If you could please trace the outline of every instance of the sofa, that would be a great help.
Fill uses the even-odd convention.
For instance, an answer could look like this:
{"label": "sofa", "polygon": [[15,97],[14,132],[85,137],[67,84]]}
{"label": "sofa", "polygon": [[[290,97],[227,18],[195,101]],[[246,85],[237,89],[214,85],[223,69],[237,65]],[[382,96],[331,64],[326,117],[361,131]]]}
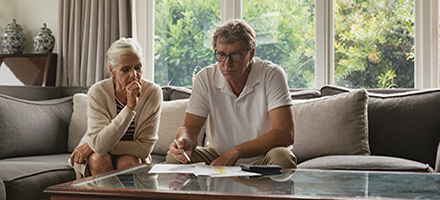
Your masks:
{"label": "sofa", "polygon": [[[325,86],[319,89],[291,89],[290,94],[292,98],[295,117],[295,144],[289,147],[298,158],[298,168],[321,169],[404,171],[435,173],[440,170],[439,148],[440,134],[440,123],[436,123],[440,116],[440,89],[395,89],[391,90],[369,89],[351,89],[335,86]],[[0,199],[45,199],[50,198],[43,191],[46,187],[76,179],[73,169],[67,163],[70,153],[74,149],[85,132],[87,126],[86,107],[88,87],[44,87],[22,86],[0,86]],[[164,101],[162,107],[159,130],[159,138],[152,152],[153,163],[163,163],[169,145],[172,141],[177,128],[182,124],[189,98],[191,94],[191,88],[181,87],[162,87]],[[204,146],[206,128],[199,136],[199,145]]]}

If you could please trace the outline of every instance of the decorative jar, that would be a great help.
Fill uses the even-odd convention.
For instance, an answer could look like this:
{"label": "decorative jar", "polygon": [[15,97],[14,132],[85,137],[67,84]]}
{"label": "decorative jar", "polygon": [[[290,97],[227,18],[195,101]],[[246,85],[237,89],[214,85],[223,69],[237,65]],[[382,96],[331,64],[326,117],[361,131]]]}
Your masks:
{"label": "decorative jar", "polygon": [[13,19],[13,22],[7,25],[4,32],[3,32],[1,36],[1,40],[3,52],[5,54],[23,54],[25,46],[26,38],[25,34],[23,33],[21,25],[17,24],[15,19]]}
{"label": "decorative jar", "polygon": [[42,54],[51,53],[53,50],[55,42],[55,39],[53,35],[50,34],[52,33],[51,29],[47,28],[46,23],[45,24],[44,22],[43,27],[39,28],[37,33],[34,35],[33,40],[33,45],[36,52]]}

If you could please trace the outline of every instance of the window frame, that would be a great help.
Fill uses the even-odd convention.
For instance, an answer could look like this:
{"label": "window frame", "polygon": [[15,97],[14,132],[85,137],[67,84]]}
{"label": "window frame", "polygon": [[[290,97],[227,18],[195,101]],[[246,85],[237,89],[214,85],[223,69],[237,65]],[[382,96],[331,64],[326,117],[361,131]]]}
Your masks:
{"label": "window frame", "polygon": [[[439,30],[438,26],[439,18],[439,5],[438,0],[415,0],[415,66],[414,73],[415,88],[419,89],[424,88],[435,88],[439,87],[440,74],[439,73]],[[319,88],[325,85],[334,85],[334,45],[333,22],[333,0],[315,0],[315,14],[316,18],[315,25],[315,87]],[[133,4],[134,18],[135,28],[133,37],[138,39],[139,43],[143,46],[144,61],[143,70],[143,77],[154,82],[154,0],[145,1],[143,0],[135,0]],[[242,0],[221,0],[221,24],[232,18],[242,18]]]}

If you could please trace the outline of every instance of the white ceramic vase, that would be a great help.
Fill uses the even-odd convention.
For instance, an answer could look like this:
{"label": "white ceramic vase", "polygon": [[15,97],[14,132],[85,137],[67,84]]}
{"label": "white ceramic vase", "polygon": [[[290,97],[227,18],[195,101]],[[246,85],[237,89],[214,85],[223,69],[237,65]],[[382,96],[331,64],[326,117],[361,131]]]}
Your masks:
{"label": "white ceramic vase", "polygon": [[13,22],[7,25],[4,32],[3,32],[1,36],[1,40],[3,52],[5,54],[23,54],[25,46],[26,38],[25,34],[23,33],[21,25],[17,24],[15,19],[13,19]]}
{"label": "white ceramic vase", "polygon": [[36,52],[42,54],[51,53],[53,50],[55,42],[55,39],[53,35],[51,35],[52,31],[48,28],[47,27],[45,22],[43,25],[43,27],[39,28],[37,33],[34,35],[33,40],[33,45]]}

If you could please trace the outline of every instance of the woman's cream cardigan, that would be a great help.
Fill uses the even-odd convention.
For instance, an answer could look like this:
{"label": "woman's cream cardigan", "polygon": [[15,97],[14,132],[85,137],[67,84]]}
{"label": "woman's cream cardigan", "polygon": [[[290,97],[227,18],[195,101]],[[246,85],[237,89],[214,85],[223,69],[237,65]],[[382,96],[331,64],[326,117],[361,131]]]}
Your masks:
{"label": "woman's cream cardigan", "polygon": [[[150,154],[158,138],[157,131],[158,133],[160,115],[163,96],[161,87],[147,80],[142,79],[142,92],[135,110],[125,107],[117,114],[115,98],[115,92],[113,82],[113,78],[108,78],[93,85],[89,90],[87,94],[88,107],[87,111],[88,119],[88,127],[86,133],[81,140],[78,146],[87,143],[94,152],[101,156],[103,156],[109,153],[113,155],[132,155],[141,159],[143,163],[148,163],[152,160]],[[135,129],[133,141],[119,141],[125,133],[134,117]],[[87,168],[87,163],[83,164],[74,163],[74,168],[78,178],[89,176]]]}

